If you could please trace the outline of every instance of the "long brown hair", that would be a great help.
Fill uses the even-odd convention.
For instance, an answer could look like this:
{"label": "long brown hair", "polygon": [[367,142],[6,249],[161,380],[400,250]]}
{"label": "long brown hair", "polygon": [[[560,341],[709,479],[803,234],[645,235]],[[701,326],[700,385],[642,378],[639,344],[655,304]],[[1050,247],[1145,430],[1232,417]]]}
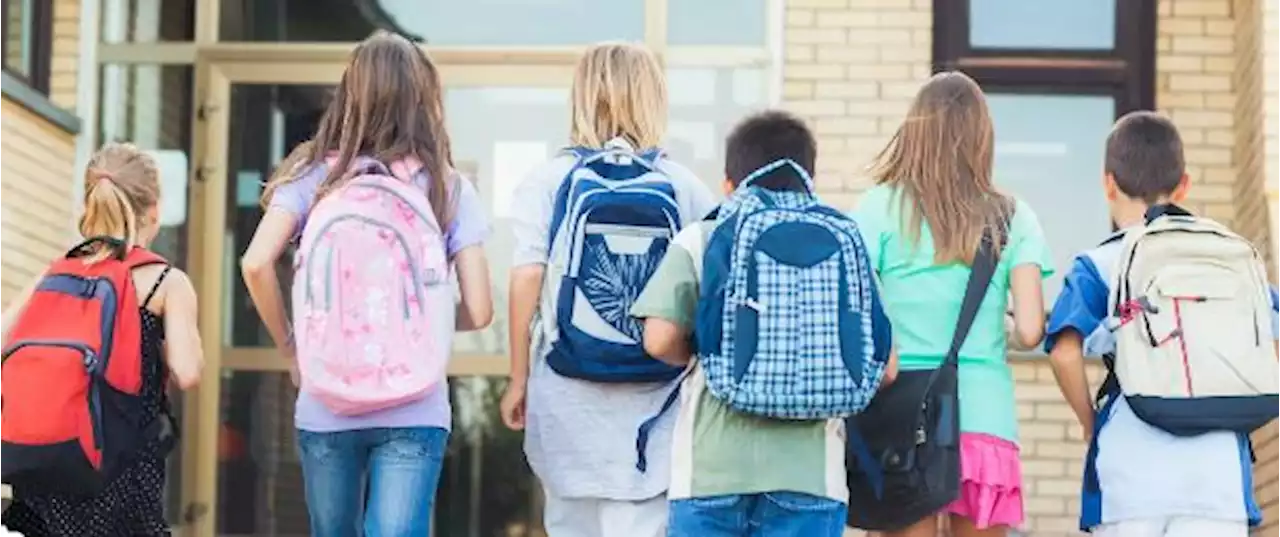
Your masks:
{"label": "long brown hair", "polygon": [[622,137],[636,148],[645,149],[657,147],[665,134],[667,117],[667,93],[663,71],[655,55],[642,45],[626,43],[600,43],[589,48],[578,61],[572,87],[572,108],[571,141],[575,145],[600,149],[614,137]]}
{"label": "long brown hair", "polygon": [[937,263],[962,262],[971,264],[985,230],[990,229],[997,244],[1003,243],[1002,223],[1008,216],[1011,204],[997,191],[992,180],[994,131],[985,97],[979,86],[970,77],[958,72],[943,72],[935,75],[919,90],[905,120],[876,159],[871,171],[876,183],[898,186],[908,236],[918,245],[923,221],[932,233]]}
{"label": "long brown hair", "polygon": [[[158,205],[160,194],[159,170],[155,160],[132,144],[112,142],[103,146],[90,159],[84,175],[84,205],[78,228],[81,236],[87,238],[104,236],[119,239],[130,245],[139,245],[150,238],[143,234],[153,223],[148,215]],[[110,253],[100,246],[98,251],[87,258],[91,261],[104,260]]]}
{"label": "long brown hair", "polygon": [[[351,163],[358,156],[366,156],[388,164],[405,158],[414,158],[421,162],[428,177],[427,196],[433,211],[442,228],[447,228],[454,215],[451,185],[458,179],[452,168],[450,140],[446,131],[442,96],[443,88],[439,71],[424,51],[400,35],[378,30],[355,48],[329,105],[321,119],[305,160],[307,164],[318,165],[332,152],[338,155],[336,165],[329,169],[316,194],[319,199],[349,178]],[[274,188],[299,176],[295,173],[278,173],[264,189],[264,199],[269,200]]]}

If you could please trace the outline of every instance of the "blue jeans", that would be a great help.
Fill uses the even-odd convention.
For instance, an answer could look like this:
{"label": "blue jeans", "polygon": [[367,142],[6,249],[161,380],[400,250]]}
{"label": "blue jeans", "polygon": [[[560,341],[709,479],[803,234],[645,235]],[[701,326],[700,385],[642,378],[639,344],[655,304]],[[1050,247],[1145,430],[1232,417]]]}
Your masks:
{"label": "blue jeans", "polygon": [[449,434],[444,428],[383,428],[321,433],[298,430],[298,437],[312,537],[416,537],[429,535],[433,504]]}
{"label": "blue jeans", "polygon": [[718,496],[671,501],[668,537],[840,537],[843,533],[847,515],[845,504],[831,499],[793,492],[772,492],[758,494]]}

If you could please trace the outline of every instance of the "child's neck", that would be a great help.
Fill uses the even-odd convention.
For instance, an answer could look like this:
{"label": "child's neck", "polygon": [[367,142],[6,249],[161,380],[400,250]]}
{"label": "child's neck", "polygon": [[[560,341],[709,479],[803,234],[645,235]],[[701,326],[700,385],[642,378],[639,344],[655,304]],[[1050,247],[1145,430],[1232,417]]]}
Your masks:
{"label": "child's neck", "polygon": [[1151,204],[1139,199],[1129,199],[1117,200],[1114,204],[1113,216],[1117,228],[1122,229],[1143,224],[1145,221],[1146,213],[1152,206],[1172,203],[1172,200],[1167,197],[1161,197]]}

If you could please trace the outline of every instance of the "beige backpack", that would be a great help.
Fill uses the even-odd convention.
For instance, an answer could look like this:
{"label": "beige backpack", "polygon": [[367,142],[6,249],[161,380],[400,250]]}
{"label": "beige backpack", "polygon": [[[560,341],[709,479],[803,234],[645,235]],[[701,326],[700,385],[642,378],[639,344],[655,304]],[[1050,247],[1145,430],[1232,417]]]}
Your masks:
{"label": "beige backpack", "polygon": [[1175,209],[1153,213],[1148,225],[1126,232],[1110,286],[1109,306],[1117,344],[1111,371],[1134,413],[1148,423],[1177,435],[1193,435],[1213,430],[1251,432],[1277,417],[1280,374],[1274,344],[1270,291],[1261,257],[1249,242],[1213,220],[1194,217]]}

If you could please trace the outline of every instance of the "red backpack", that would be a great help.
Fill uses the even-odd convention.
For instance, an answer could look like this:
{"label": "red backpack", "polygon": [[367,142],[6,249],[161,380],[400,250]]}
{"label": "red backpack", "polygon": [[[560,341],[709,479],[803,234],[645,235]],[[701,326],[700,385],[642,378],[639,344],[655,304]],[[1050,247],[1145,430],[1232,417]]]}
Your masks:
{"label": "red backpack", "polygon": [[[100,489],[134,452],[162,432],[164,420],[144,417],[142,403],[143,373],[140,306],[131,273],[137,267],[168,262],[156,254],[139,247],[127,248],[121,240],[97,236],[72,249],[65,258],[54,262],[45,273],[12,330],[0,369],[5,385],[0,397],[0,460],[3,480],[19,491],[92,493]],[[86,264],[82,258],[99,242],[114,249],[114,256],[105,260]]]}

